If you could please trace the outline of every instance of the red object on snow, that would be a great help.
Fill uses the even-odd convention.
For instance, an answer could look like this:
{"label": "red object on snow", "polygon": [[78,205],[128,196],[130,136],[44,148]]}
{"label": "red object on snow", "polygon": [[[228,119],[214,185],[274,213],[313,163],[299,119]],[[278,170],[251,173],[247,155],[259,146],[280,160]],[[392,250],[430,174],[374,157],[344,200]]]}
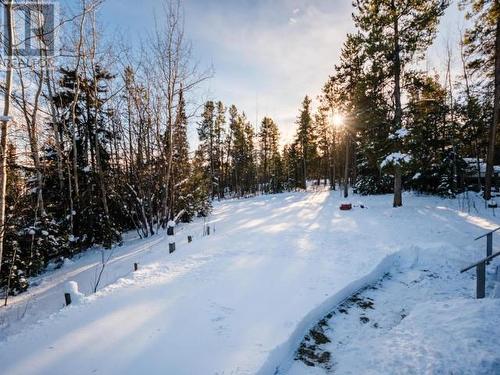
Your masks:
{"label": "red object on snow", "polygon": [[350,204],[341,204],[340,209],[341,210],[351,210],[352,208],[352,204],[348,203]]}

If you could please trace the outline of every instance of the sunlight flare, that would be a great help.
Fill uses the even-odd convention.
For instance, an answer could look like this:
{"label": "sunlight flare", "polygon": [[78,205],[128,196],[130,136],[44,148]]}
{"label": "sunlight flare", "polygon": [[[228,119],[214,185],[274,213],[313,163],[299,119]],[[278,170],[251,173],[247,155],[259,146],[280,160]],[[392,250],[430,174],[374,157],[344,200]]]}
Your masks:
{"label": "sunlight flare", "polygon": [[334,112],[331,119],[333,127],[339,128],[343,126],[345,121],[344,115],[343,114],[339,112]]}

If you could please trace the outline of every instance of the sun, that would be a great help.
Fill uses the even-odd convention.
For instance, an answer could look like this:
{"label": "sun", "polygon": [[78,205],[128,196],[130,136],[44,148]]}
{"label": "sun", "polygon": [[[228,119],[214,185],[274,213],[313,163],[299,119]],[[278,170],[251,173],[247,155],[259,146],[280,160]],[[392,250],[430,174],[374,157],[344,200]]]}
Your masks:
{"label": "sun", "polygon": [[345,120],[343,115],[341,113],[337,112],[335,112],[332,116],[332,122],[333,126],[338,127],[342,127],[344,123]]}

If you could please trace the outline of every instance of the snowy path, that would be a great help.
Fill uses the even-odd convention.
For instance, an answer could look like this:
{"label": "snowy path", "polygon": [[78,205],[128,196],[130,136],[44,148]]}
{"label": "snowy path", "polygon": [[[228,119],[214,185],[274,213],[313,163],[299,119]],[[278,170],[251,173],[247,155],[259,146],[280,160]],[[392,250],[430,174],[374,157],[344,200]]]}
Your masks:
{"label": "snowy path", "polygon": [[[76,281],[79,285],[80,291],[89,295],[93,290],[98,273],[101,267],[101,252],[97,250],[91,250],[83,254],[75,261],[69,261],[62,268],[37,277],[32,282],[32,287],[26,292],[14,297],[9,297],[9,305],[1,308],[0,313],[2,328],[0,339],[9,334],[15,333],[26,324],[34,323],[61,309],[64,305],[63,295],[66,282],[70,280]],[[131,272],[131,263],[147,259],[147,252],[164,240],[164,235],[144,240],[132,240],[122,247],[117,247],[112,251],[99,285],[99,289],[112,283]],[[105,257],[109,256],[110,252],[105,250]]]}
{"label": "snowy path", "polygon": [[[168,256],[165,242],[152,248],[139,272],[121,279],[86,299],[83,304],[70,307],[0,343],[0,362],[5,365],[1,372],[5,374],[135,374],[139,373],[189,375],[256,374],[274,348],[287,341],[307,315],[350,283],[370,273],[386,255],[415,244],[421,245],[450,242],[463,248],[470,248],[472,261],[484,253],[482,244],[472,242],[472,238],[494,224],[490,221],[458,212],[454,208],[457,202],[407,196],[406,206],[398,210],[391,209],[391,196],[360,198],[368,208],[344,212],[338,210],[340,199],[337,194],[324,192],[286,194],[225,202],[216,205],[211,221],[217,230],[213,235],[195,240],[191,245],[181,241],[175,254]],[[182,236],[189,234],[190,226],[186,226]]]}

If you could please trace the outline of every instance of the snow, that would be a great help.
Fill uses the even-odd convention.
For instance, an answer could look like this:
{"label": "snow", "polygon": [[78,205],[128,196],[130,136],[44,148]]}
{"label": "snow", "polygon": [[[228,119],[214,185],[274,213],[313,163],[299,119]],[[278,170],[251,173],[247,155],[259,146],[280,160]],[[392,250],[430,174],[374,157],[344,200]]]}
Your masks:
{"label": "snow", "polygon": [[75,281],[68,281],[65,285],[65,293],[67,293],[71,295],[71,299],[72,303],[81,303],[83,300],[85,296],[83,293],[79,292],[78,285],[79,284]]}
{"label": "snow", "polygon": [[385,157],[380,166],[383,168],[386,166],[391,165],[395,165],[400,164],[407,163],[411,161],[411,156],[407,154],[398,152],[397,152],[389,154]]}
{"label": "snow", "polygon": [[[492,374],[500,368],[500,352],[494,348],[500,344],[500,338],[494,336],[500,326],[500,316],[492,311],[500,309],[500,299],[475,300],[470,298],[471,290],[474,290],[474,272],[460,274],[457,270],[470,255],[466,249],[462,249],[443,243],[425,248],[413,247],[394,254],[394,263],[381,280],[371,285],[330,312],[323,324],[314,327],[314,331],[323,333],[331,341],[319,345],[309,335],[309,341],[302,341],[307,346],[316,345],[315,352],[318,357],[322,353],[329,353],[330,361],[320,364],[311,372],[303,362],[295,361],[287,375],[319,374],[326,375],[332,370],[340,374],[392,374],[396,368],[401,373],[449,373]],[[493,289],[497,284],[494,277],[489,277],[488,289]],[[305,359],[310,361],[310,356]]]}
{"label": "snow", "polygon": [[487,205],[490,207],[495,207],[497,206],[497,202],[493,199],[489,199],[487,202]]}
{"label": "snow", "polygon": [[[498,373],[500,366],[500,355],[498,351],[500,340],[498,335],[491,332],[497,332],[500,325],[500,317],[498,313],[500,306],[500,300],[488,300],[476,301],[469,299],[457,299],[450,302],[424,303],[416,307],[414,311],[395,329],[389,337],[382,338],[377,342],[370,359],[365,365],[373,365],[371,373],[387,373],[387,370],[397,368],[406,373],[453,373],[488,374]],[[483,340],[489,340],[488,345],[483,344]]]}
{"label": "snow", "polygon": [[[386,272],[401,263],[402,255],[416,246],[444,259],[443,250],[453,261],[452,268],[457,270],[485,256],[484,244],[472,239],[496,226],[499,220],[486,211],[466,213],[459,210],[459,201],[404,194],[405,207],[392,209],[392,196],[363,197],[363,203],[368,209],[354,208],[350,212],[337,209],[343,200],[336,191],[291,193],[215,202],[213,215],[206,222],[218,232],[203,237],[203,220],[176,228],[176,252],[168,255],[168,238],[164,234],[142,241],[130,240],[122,247],[116,247],[103,275],[102,286],[95,295],[90,293],[100,264],[99,248],[91,251],[73,262],[40,278],[29,293],[12,298],[12,305],[2,312],[0,359],[3,365],[2,374],[117,374],[164,373],[180,375],[273,374],[278,367],[280,375],[292,366],[294,354],[302,338],[319,319],[359,288],[376,281]],[[445,369],[448,359],[485,316],[499,310],[496,300],[474,301],[474,281],[469,273],[467,287],[457,297],[457,306],[446,307],[435,302],[416,304],[412,312],[398,327],[397,341],[402,347],[368,349],[374,352],[366,360],[389,356],[379,363],[384,370],[399,365],[407,350],[425,351],[422,342],[413,340],[411,335],[428,334],[432,331],[421,323],[432,319],[432,305],[441,313],[460,314],[466,324],[454,331],[458,317],[445,321],[445,317],[432,323],[436,332],[456,332],[453,343],[431,356],[427,365]],[[496,316],[477,332],[484,338],[470,354],[476,357],[462,362],[464,374],[471,369],[498,344],[492,336],[500,337]],[[86,296],[81,303],[64,307],[64,287],[67,281],[75,281]],[[380,337],[381,346],[391,341],[392,336]],[[134,262],[142,264],[137,272],[132,271]],[[187,235],[193,235],[193,243],[187,243]]]}
{"label": "snow", "polygon": [[[480,177],[484,177],[486,170],[487,164],[483,159],[471,158],[463,158],[464,161],[467,165],[467,171],[470,177],[477,177],[478,166],[478,162],[479,160],[479,165]],[[494,173],[500,173],[500,166],[496,165],[493,166]]]}
{"label": "snow", "polygon": [[408,129],[404,128],[399,128],[401,129],[396,130],[394,134],[389,135],[389,139],[402,139],[409,135],[409,133]]}

